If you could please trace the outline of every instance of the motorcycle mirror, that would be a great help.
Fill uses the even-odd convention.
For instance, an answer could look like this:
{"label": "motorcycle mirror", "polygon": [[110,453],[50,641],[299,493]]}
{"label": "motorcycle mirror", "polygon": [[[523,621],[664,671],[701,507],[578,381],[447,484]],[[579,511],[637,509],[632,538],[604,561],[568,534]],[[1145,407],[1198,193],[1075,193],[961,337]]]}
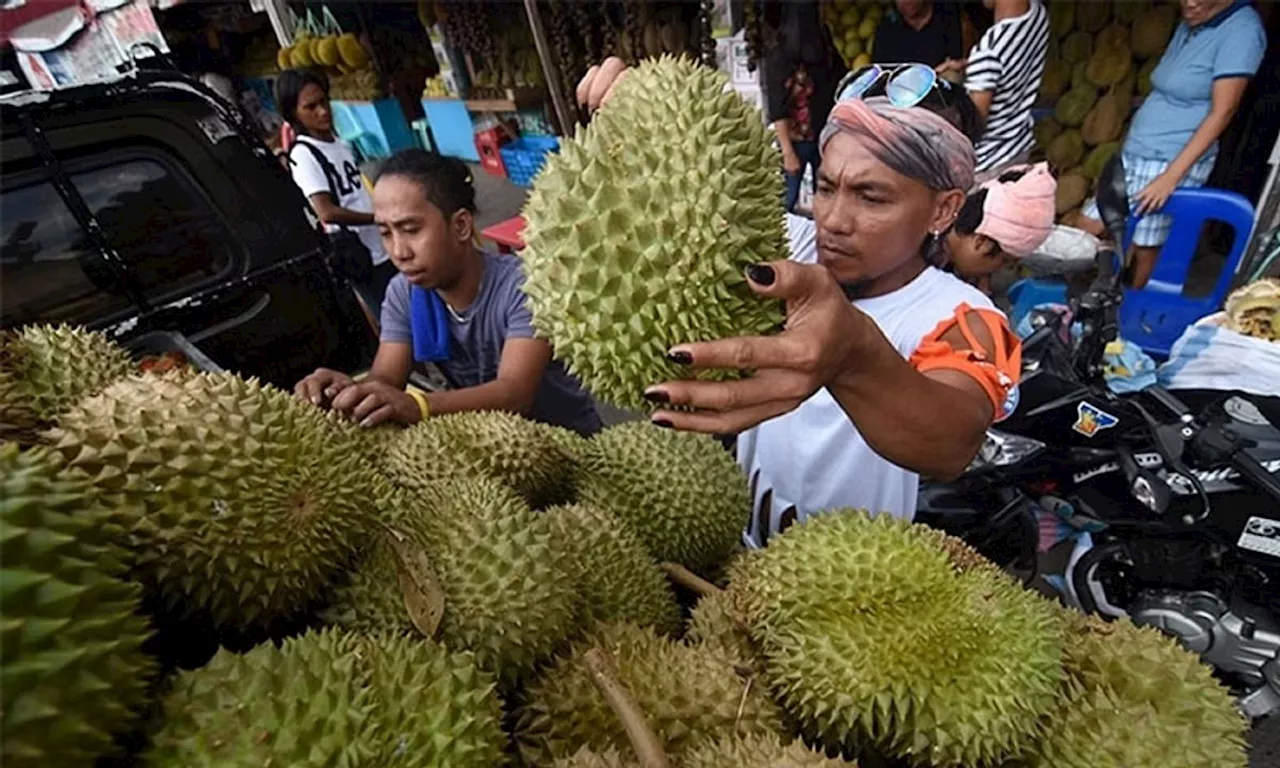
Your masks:
{"label": "motorcycle mirror", "polygon": [[1097,184],[1096,201],[1103,221],[1114,242],[1119,246],[1124,240],[1130,208],[1127,195],[1127,188],[1124,168],[1120,153],[1115,153],[1107,163],[1099,176]]}
{"label": "motorcycle mirror", "polygon": [[1168,484],[1151,470],[1141,467],[1129,450],[1121,450],[1120,462],[1130,493],[1136,500],[1153,513],[1162,516],[1167,512],[1172,501],[1172,491]]}

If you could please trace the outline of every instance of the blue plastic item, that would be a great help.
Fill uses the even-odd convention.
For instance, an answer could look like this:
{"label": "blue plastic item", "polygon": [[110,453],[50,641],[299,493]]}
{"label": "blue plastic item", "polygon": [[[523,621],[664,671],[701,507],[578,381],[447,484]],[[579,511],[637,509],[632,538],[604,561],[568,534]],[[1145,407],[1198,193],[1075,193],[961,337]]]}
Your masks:
{"label": "blue plastic item", "polygon": [[[1167,358],[1173,344],[1189,325],[1219,309],[1223,305],[1246,248],[1255,217],[1254,209],[1247,199],[1237,193],[1208,188],[1176,189],[1159,213],[1172,217],[1172,227],[1168,238],[1161,248],[1151,279],[1143,289],[1127,289],[1120,310],[1120,335],[1153,356]],[[1212,291],[1208,296],[1195,298],[1183,296],[1186,281],[1204,226],[1207,221],[1221,221],[1235,230],[1232,246]],[[1126,232],[1126,249],[1141,217],[1131,215]]]}
{"label": "blue plastic item", "polygon": [[502,146],[500,150],[508,177],[512,183],[524,187],[529,187],[544,164],[548,155],[559,150],[559,141],[554,137],[526,136]]}
{"label": "blue plastic item", "polygon": [[348,142],[359,145],[366,158],[384,158],[397,151],[417,146],[417,142],[397,99],[389,98],[371,102],[359,101],[331,101],[335,133]]}
{"label": "blue plastic item", "polygon": [[475,143],[474,129],[471,116],[463,100],[453,99],[433,99],[422,99],[422,104],[436,148],[440,154],[459,158],[468,162],[480,163],[480,158]]}
{"label": "blue plastic item", "polygon": [[1014,282],[1008,290],[1007,295],[1011,305],[1010,320],[1012,326],[1016,327],[1029,312],[1037,306],[1043,304],[1067,304],[1067,289],[1064,282],[1051,279],[1027,278]]}

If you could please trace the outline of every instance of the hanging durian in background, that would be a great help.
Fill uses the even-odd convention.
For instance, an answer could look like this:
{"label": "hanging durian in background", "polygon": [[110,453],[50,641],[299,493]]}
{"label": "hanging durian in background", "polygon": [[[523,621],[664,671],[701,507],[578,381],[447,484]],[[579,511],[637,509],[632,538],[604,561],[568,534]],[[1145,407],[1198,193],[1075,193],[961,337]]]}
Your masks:
{"label": "hanging durian in background", "polygon": [[538,175],[525,208],[525,286],[538,335],[549,340],[556,354],[596,397],[624,408],[653,409],[643,396],[646,387],[668,379],[736,375],[690,371],[667,360],[667,350],[676,343],[773,332],[782,326],[779,302],[760,298],[746,285],[745,266],[787,257],[778,152],[755,110],[737,92],[725,90],[727,75],[680,58],[641,62],[619,85],[588,127],[564,142]]}

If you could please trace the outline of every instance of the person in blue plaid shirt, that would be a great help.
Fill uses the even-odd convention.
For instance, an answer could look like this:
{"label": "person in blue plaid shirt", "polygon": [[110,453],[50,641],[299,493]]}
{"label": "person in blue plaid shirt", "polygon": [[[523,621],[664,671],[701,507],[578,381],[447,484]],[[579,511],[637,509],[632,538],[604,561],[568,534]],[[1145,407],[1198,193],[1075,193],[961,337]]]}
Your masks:
{"label": "person in blue plaid shirt", "polygon": [[[1181,0],[1182,19],[1151,77],[1152,90],[1134,117],[1121,150],[1131,205],[1137,215],[1159,211],[1177,187],[1200,187],[1207,181],[1217,156],[1218,139],[1234,117],[1250,79],[1256,74],[1267,47],[1266,33],[1258,15],[1247,0]],[[1171,222],[1168,216],[1148,215],[1139,222],[1134,237],[1134,256],[1131,286],[1141,288],[1149,281],[1160,247],[1168,237]],[[1099,237],[1105,235],[1095,200],[1090,200],[1083,208],[1077,226]]]}

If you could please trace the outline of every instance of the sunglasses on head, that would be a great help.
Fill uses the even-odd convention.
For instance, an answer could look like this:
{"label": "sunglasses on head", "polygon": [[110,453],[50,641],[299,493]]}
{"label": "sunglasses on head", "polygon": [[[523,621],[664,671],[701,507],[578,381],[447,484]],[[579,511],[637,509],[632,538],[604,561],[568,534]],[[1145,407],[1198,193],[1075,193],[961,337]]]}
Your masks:
{"label": "sunglasses on head", "polygon": [[886,67],[876,64],[869,65],[845,76],[838,86],[836,102],[884,95],[894,107],[903,108],[916,106],[936,92],[945,105],[947,101],[942,90],[951,86],[948,82],[940,79],[934,69],[926,65],[917,63],[908,63]]}

